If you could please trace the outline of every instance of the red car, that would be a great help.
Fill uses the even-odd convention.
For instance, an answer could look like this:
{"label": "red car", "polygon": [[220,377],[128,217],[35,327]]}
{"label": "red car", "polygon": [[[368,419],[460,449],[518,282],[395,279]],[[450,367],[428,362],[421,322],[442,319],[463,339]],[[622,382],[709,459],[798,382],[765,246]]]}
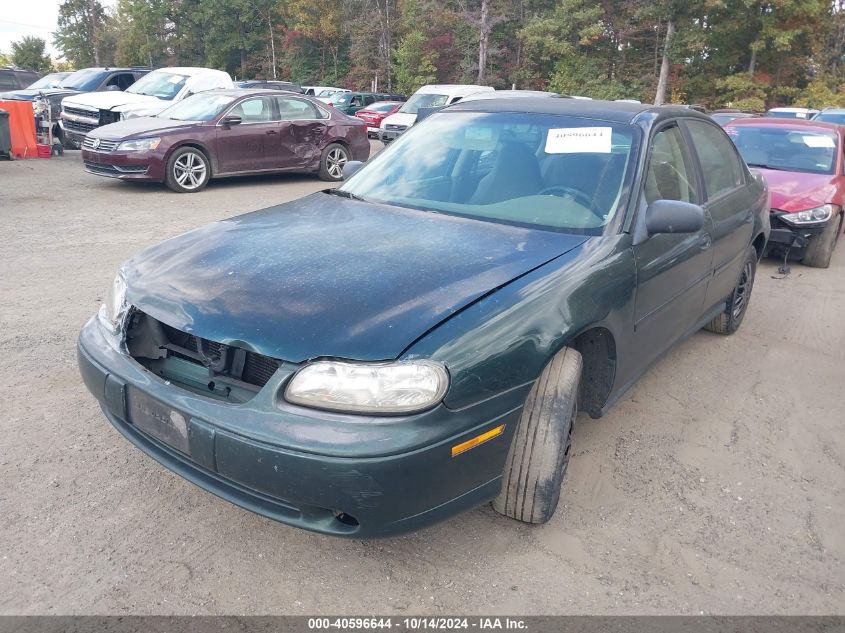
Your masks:
{"label": "red car", "polygon": [[372,104],[354,114],[354,116],[360,119],[366,123],[368,136],[378,136],[379,128],[383,119],[398,111],[403,104],[402,102],[386,101],[381,101]]}
{"label": "red car", "polygon": [[341,181],[343,167],[349,160],[364,161],[369,157],[370,146],[365,125],[330,108],[310,97],[273,90],[229,90],[205,91],[175,104],[154,117],[133,118],[93,129],[84,139],[81,155],[88,173],[126,180],[164,182],[176,192],[195,192],[201,190],[211,178],[263,173],[295,171],[316,173],[324,180]]}
{"label": "red car", "polygon": [[798,257],[806,266],[827,268],[839,236],[843,230],[843,208],[845,204],[845,166],[843,162],[843,135],[845,127],[827,123],[792,119],[736,119],[724,127],[750,168],[758,169],[766,179],[771,195],[771,233],[768,252],[786,257]]}

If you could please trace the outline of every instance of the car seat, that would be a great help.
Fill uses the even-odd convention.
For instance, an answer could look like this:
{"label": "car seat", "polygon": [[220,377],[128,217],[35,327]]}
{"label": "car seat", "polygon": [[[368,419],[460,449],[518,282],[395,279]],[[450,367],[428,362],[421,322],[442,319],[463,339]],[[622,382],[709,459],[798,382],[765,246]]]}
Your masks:
{"label": "car seat", "polygon": [[544,188],[536,155],[526,145],[519,143],[506,143],[501,145],[492,168],[488,174],[481,178],[470,200],[470,204],[480,205],[491,204],[520,197],[536,194]]}

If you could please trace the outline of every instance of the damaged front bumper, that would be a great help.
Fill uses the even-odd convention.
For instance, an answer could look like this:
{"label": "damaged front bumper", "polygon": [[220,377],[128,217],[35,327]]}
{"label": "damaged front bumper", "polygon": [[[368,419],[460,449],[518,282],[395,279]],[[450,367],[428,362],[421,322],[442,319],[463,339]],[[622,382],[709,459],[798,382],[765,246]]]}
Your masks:
{"label": "damaged front bumper", "polygon": [[[108,419],[130,442],[163,465],[206,490],[241,507],[290,525],[335,536],[366,538],[387,536],[414,530],[492,500],[500,490],[502,469],[521,408],[500,409],[514,400],[511,393],[456,411],[443,406],[411,416],[382,418],[323,412],[287,404],[279,395],[292,370],[281,368],[249,402],[233,404],[198,395],[164,380],[109,343],[95,317],[85,325],[78,340],[78,363],[85,384],[99,402]],[[501,436],[453,457],[451,448],[502,424],[506,427]]]}
{"label": "damaged front bumper", "polygon": [[771,224],[771,231],[767,245],[767,254],[781,254],[788,253],[790,257],[801,258],[811,240],[824,231],[825,223],[807,226],[794,226],[782,219],[786,212],[774,212],[770,214]]}

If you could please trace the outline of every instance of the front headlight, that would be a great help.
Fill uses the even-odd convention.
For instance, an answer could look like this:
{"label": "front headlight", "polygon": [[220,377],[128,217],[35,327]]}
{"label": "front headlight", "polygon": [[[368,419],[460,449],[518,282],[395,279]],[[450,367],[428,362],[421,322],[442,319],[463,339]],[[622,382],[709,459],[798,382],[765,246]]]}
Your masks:
{"label": "front headlight", "polygon": [[140,139],[121,142],[119,146],[118,145],[117,151],[136,151],[153,150],[157,148],[161,141],[161,138],[146,138],[144,139]]}
{"label": "front headlight", "polygon": [[821,224],[827,221],[833,215],[836,210],[834,205],[828,204],[812,209],[800,211],[796,213],[786,213],[780,216],[781,219],[791,225],[798,226],[817,224]]}
{"label": "front headlight", "polygon": [[125,317],[128,310],[128,304],[126,296],[127,292],[127,284],[123,272],[119,271],[115,277],[106,295],[104,302],[99,311],[99,319],[103,326],[111,333],[116,333],[121,325]]}
{"label": "front headlight", "polygon": [[384,363],[355,363],[335,361],[318,361],[305,366],[296,373],[287,385],[284,396],[291,403],[314,408],[360,413],[383,414],[403,414],[420,411],[433,407],[441,401],[447,391],[449,378],[445,368],[440,364],[430,361],[416,361]]}

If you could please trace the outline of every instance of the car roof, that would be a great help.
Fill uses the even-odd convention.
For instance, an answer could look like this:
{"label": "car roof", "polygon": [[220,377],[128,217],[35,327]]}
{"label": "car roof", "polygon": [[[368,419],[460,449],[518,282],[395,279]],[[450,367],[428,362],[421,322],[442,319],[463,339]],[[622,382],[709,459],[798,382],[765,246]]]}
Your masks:
{"label": "car roof", "polygon": [[843,129],[839,124],[821,121],[804,119],[784,119],[758,117],[750,118],[738,119],[731,122],[731,126],[736,126],[749,127],[753,126],[766,127],[788,127],[821,131],[839,131]]}
{"label": "car roof", "polygon": [[813,108],[795,107],[775,107],[766,111],[769,112],[806,112],[819,111]]}
{"label": "car roof", "polygon": [[541,114],[557,114],[577,117],[601,119],[612,122],[629,123],[645,112],[652,112],[662,118],[673,116],[692,118],[713,122],[709,117],[699,112],[682,106],[672,105],[659,106],[626,102],[539,97],[524,97],[520,98],[483,99],[459,102],[446,108],[446,111],[507,112],[519,112]]}
{"label": "car roof", "polygon": [[819,114],[831,113],[838,114],[845,114],[845,108],[836,108],[830,107],[832,108],[826,108],[822,110]]}
{"label": "car roof", "polygon": [[[205,95],[209,94],[227,96],[234,98],[249,96],[283,96],[286,91],[281,91],[276,89],[256,88],[220,88],[199,92],[198,95]],[[290,92],[290,95],[308,98],[308,95],[304,95],[294,92]]]}

